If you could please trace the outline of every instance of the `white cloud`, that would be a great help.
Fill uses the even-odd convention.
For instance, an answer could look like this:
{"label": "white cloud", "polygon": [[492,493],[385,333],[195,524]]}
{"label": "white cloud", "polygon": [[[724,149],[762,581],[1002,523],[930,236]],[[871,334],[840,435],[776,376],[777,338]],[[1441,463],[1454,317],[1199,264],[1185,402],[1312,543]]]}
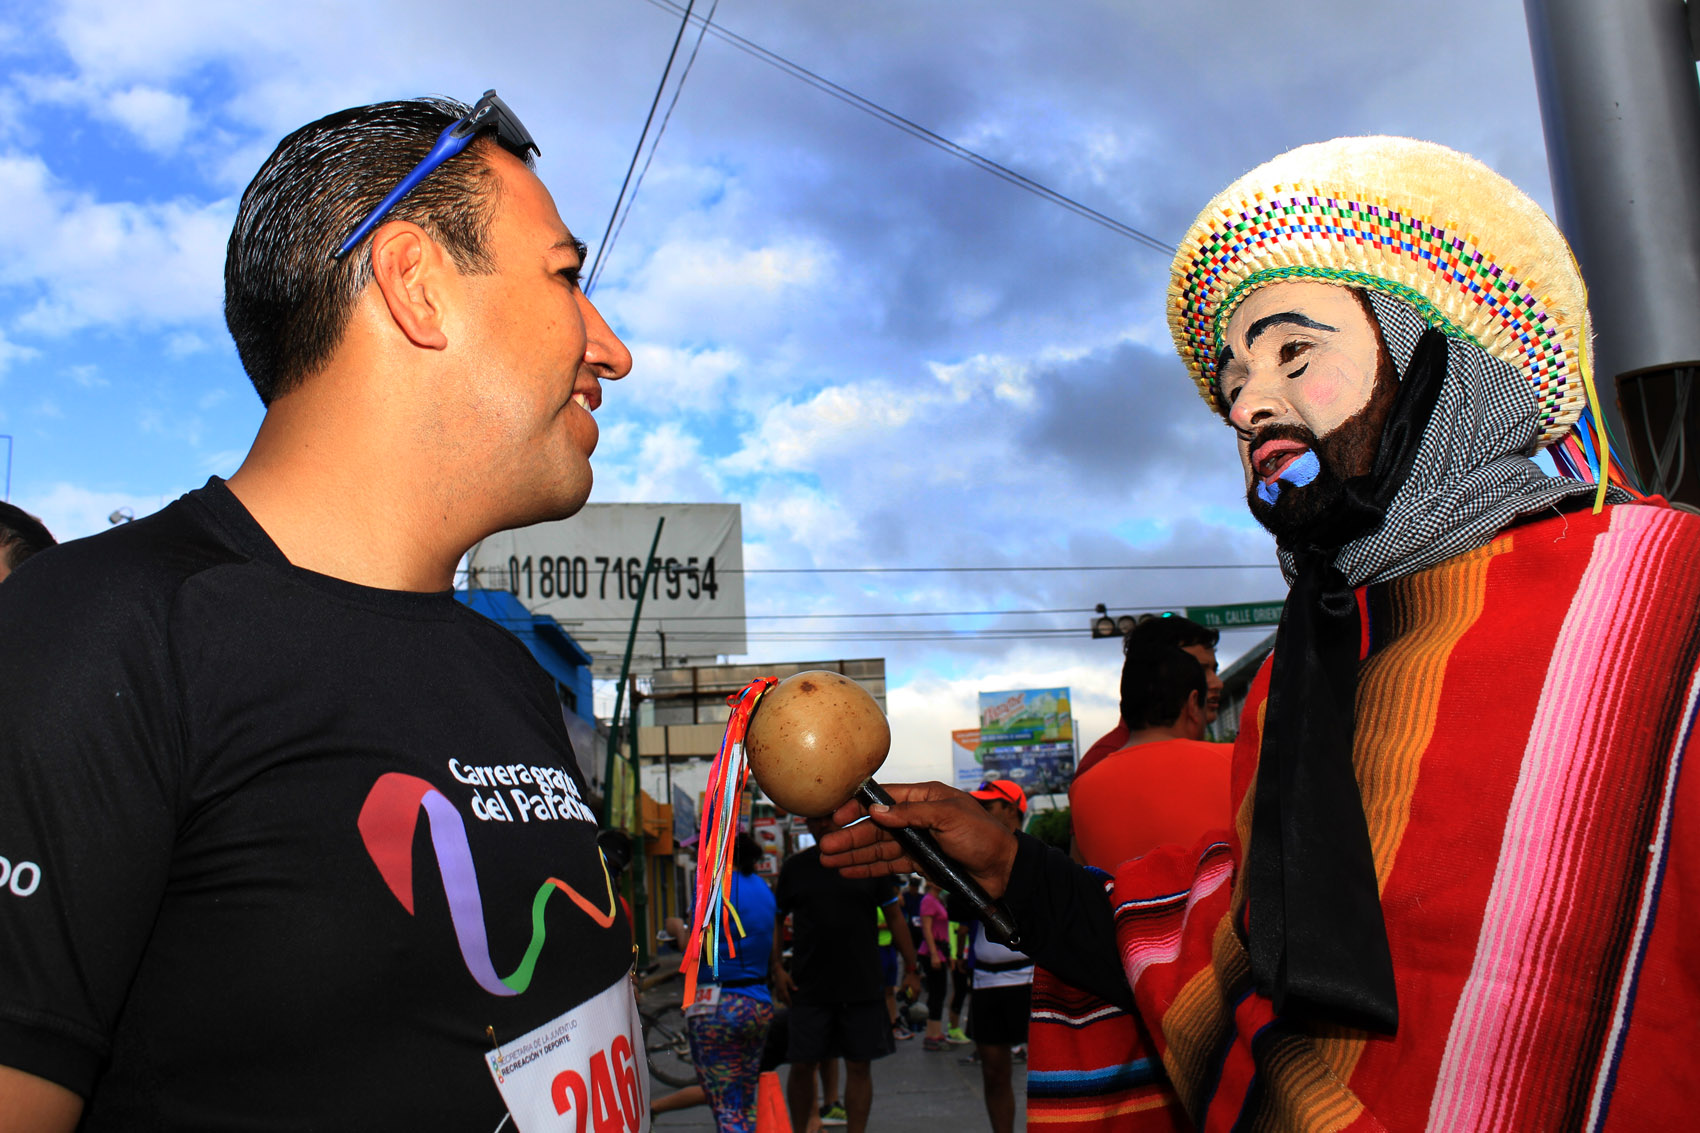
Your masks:
{"label": "white cloud", "polygon": [[160,153],[168,153],[176,149],[185,137],[191,124],[189,99],[184,96],[145,86],[135,86],[106,95],[102,101],[102,112],[131,131],[145,148]]}
{"label": "white cloud", "polygon": [[921,672],[890,688],[887,705],[893,737],[891,754],[878,776],[883,783],[934,779],[950,783],[950,732],[978,726],[978,692],[1011,689],[1069,687],[1081,752],[1114,725],[1119,713],[1120,654],[1111,647],[1101,662],[1024,647],[994,660],[978,662],[963,674],[947,677]]}
{"label": "white cloud", "polygon": [[84,73],[105,84],[171,78],[209,58],[227,54],[247,54],[261,47],[278,32],[290,27],[301,30],[324,5],[307,2],[293,3],[287,23],[263,17],[264,8],[209,0],[132,0],[118,5],[107,0],[72,0],[61,5],[53,23],[63,46]]}
{"label": "white cloud", "polygon": [[702,456],[701,440],[675,421],[644,429],[624,422],[605,430],[592,461],[596,479],[592,499],[598,502],[642,501],[695,502],[716,502],[724,499],[724,490],[710,462]]}
{"label": "white cloud", "polygon": [[[670,240],[657,248],[623,286],[614,287],[610,307],[636,338],[677,337],[682,327],[714,327],[745,342],[784,335],[794,314],[812,309],[835,260],[831,248],[813,239],[789,238],[754,247],[741,247],[726,238]],[[598,291],[599,302],[609,297]]]}
{"label": "white cloud", "polygon": [[110,527],[109,516],[121,509],[127,509],[137,518],[152,513],[170,501],[175,495],[156,496],[120,491],[101,491],[66,482],[57,482],[41,494],[15,497],[12,502],[41,519],[58,541],[63,542],[97,533]]}
{"label": "white cloud", "polygon": [[206,340],[198,334],[186,330],[170,335],[165,344],[166,354],[175,359],[181,359],[211,349]]}
{"label": "white cloud", "polygon": [[928,368],[936,379],[950,391],[954,400],[960,402],[985,393],[1018,407],[1026,407],[1032,405],[1034,394],[1030,380],[1030,366],[1025,362],[1005,357],[980,354],[955,364],[929,362]]}
{"label": "white cloud", "polygon": [[858,541],[856,516],[846,511],[839,495],[808,487],[771,482],[762,486],[753,497],[743,499],[746,541],[789,542],[808,549],[813,556],[828,560],[844,548],[853,547]]}
{"label": "white cloud", "polygon": [[26,361],[39,356],[39,351],[34,348],[17,344],[9,340],[2,329],[0,331],[0,377],[4,376],[12,363],[20,361]]}
{"label": "white cloud", "polygon": [[110,382],[100,375],[98,366],[84,363],[67,367],[66,374],[77,386],[87,389],[110,387]]}
{"label": "white cloud", "polygon": [[192,449],[198,449],[201,444],[206,423],[200,415],[168,414],[157,407],[138,410],[136,417],[137,425],[142,433],[154,435],[170,440],[180,442]]}
{"label": "white cloud", "polygon": [[247,454],[244,449],[225,449],[207,454],[198,463],[199,470],[208,475],[216,475],[227,478],[239,467]]}
{"label": "white cloud", "polygon": [[857,385],[830,386],[799,403],[784,403],[770,408],[746,438],[744,449],[726,462],[730,469],[745,472],[812,469],[822,459],[863,451],[881,436],[909,424],[926,398],[904,396],[883,382],[870,382]]}
{"label": "white cloud", "polygon": [[15,325],[45,334],[62,334],[88,326],[171,325],[218,317],[222,302],[222,264],[235,201],[223,200],[209,204],[181,201],[148,204],[97,201],[92,194],[62,186],[38,156],[0,156],[0,197],[7,205],[0,213],[0,286],[22,287],[40,298],[17,318]]}
{"label": "white cloud", "polygon": [[713,406],[721,396],[729,378],[746,367],[746,360],[736,351],[725,349],[700,349],[649,342],[629,344],[633,357],[632,373],[616,386],[605,389],[605,397],[631,396],[649,406],[665,406],[669,411],[700,410]]}

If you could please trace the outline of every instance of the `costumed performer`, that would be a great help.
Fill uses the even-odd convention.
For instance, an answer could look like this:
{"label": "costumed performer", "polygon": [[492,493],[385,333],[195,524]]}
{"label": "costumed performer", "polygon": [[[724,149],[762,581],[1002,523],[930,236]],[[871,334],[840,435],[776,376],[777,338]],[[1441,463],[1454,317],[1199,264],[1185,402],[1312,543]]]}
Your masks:
{"label": "costumed performer", "polygon": [[[1028,838],[1001,833],[961,794],[935,784],[888,788],[899,804],[823,841],[825,860],[852,875],[911,867],[883,827],[926,826],[1015,917],[1023,949],[1065,979],[1139,1015],[1147,1044],[1114,1077],[1115,1111],[1158,1127],[1309,1129],[1655,1129],[1687,1115],[1700,1079],[1694,1024],[1700,977],[1685,950],[1700,928],[1700,775],[1692,771],[1700,632],[1700,518],[1623,488],[1597,424],[1590,428],[1590,325],[1581,275],[1557,227],[1521,191],[1477,161],[1437,145],[1396,138],[1350,138],[1299,148],[1251,171],[1209,204],[1182,242],[1173,267],[1169,315],[1177,345],[1206,403],[1234,428],[1253,514],[1273,533],[1290,586],[1274,651],[1251,687],[1233,760],[1233,825],[1187,850],[1165,848],[1096,876]],[[1544,447],[1567,477],[1549,476],[1533,458]]]}

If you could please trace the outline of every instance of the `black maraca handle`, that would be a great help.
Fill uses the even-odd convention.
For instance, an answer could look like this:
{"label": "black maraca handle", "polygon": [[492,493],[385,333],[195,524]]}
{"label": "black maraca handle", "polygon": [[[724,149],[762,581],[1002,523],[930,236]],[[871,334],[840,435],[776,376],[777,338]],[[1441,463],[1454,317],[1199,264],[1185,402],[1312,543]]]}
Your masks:
{"label": "black maraca handle", "polygon": [[[1012,947],[1019,947],[1018,932],[1013,919],[1005,909],[993,901],[979,885],[956,862],[943,852],[935,838],[926,830],[899,826],[887,830],[919,864],[925,873],[942,887],[967,899],[990,931],[989,935]],[[895,805],[895,799],[870,777],[860,785],[855,796],[865,804]]]}

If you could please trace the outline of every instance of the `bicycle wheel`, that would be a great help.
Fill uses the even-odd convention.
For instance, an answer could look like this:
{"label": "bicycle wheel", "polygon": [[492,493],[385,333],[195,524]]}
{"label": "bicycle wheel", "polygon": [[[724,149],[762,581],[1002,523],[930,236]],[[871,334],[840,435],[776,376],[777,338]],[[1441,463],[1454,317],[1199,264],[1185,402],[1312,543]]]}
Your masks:
{"label": "bicycle wheel", "polygon": [[695,1084],[697,1079],[685,1030],[685,1022],[681,1007],[674,1005],[662,1009],[652,1014],[643,1013],[646,1057],[651,1073],[662,1082],[675,1087],[682,1087]]}

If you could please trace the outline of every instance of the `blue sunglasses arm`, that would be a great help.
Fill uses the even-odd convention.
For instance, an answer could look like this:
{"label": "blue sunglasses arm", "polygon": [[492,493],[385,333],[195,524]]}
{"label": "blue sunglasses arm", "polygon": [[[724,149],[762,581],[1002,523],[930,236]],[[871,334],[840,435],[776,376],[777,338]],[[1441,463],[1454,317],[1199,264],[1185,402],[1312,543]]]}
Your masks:
{"label": "blue sunglasses arm", "polygon": [[476,133],[470,132],[458,137],[455,132],[463,123],[457,121],[444,129],[431,150],[390,192],[354,231],[332,257],[339,260],[378,225],[389,211],[427,176],[446,160],[464,150]]}

